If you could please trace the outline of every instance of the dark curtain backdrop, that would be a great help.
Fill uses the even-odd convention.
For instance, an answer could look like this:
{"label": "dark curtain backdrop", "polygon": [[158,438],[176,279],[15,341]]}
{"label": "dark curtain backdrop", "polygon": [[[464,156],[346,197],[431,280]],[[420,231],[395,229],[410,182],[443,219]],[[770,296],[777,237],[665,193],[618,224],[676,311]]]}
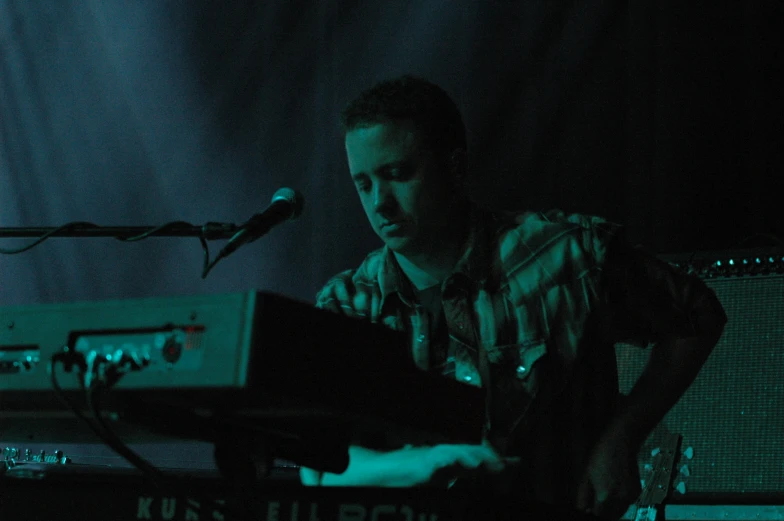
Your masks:
{"label": "dark curtain backdrop", "polygon": [[[307,201],[304,215],[222,261],[205,282],[200,279],[201,250],[197,239],[153,239],[128,245],[111,239],[53,239],[20,256],[0,256],[0,305],[125,297],[215,293],[261,288],[309,300],[332,273],[357,265],[380,241],[371,233],[349,180],[337,116],[342,105],[373,82],[407,72],[425,76],[447,88],[463,111],[468,128],[474,198],[482,204],[505,209],[562,209],[597,214],[627,224],[630,240],[658,254],[767,244],[782,233],[782,84],[773,81],[782,71],[780,2],[541,1],[461,0],[206,1],[0,0],[0,227],[62,224],[74,220],[108,225],[159,224],[172,220],[241,222],[266,206],[277,187],[301,189]],[[24,240],[2,240],[0,248],[21,246]]]}

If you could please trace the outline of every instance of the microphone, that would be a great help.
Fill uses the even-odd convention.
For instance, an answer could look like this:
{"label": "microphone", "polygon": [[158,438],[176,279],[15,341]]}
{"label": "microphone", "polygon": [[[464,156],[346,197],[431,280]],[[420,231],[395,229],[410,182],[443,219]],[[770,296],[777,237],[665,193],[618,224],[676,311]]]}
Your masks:
{"label": "microphone", "polygon": [[270,205],[261,213],[254,215],[245,223],[240,228],[229,240],[218,255],[219,258],[228,256],[241,246],[254,241],[266,234],[275,226],[285,221],[295,219],[301,215],[304,204],[304,200],[301,194],[295,190],[285,187],[276,191],[272,198]]}

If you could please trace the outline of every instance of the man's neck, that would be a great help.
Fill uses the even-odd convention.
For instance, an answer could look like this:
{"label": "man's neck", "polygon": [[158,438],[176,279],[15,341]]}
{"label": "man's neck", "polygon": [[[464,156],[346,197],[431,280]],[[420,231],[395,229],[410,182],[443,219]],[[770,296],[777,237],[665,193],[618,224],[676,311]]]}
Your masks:
{"label": "man's neck", "polygon": [[464,251],[465,245],[469,231],[469,222],[466,218],[465,223],[450,237],[445,237],[437,250],[433,252],[416,254],[403,254],[396,252],[393,252],[402,270],[417,290],[423,290],[442,283],[454,270]]}
{"label": "man's neck", "polygon": [[406,276],[417,290],[423,290],[440,284],[448,275],[448,273],[444,274],[444,270],[440,270],[431,266],[428,268],[420,267],[420,264],[428,264],[421,262],[417,263],[411,260],[406,256],[400,253],[394,252],[396,258],[401,269]]}

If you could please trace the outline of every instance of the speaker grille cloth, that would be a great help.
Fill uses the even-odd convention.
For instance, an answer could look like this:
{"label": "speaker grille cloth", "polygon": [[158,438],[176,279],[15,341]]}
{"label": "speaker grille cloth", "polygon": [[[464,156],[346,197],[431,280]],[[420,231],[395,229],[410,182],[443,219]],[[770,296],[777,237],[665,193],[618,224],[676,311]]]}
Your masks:
{"label": "speaker grille cloth", "polygon": [[[784,277],[780,275],[711,279],[705,281],[716,293],[728,314],[728,323],[721,339],[692,386],[657,427],[644,445],[640,458],[643,480],[647,472],[644,465],[652,460],[651,453],[669,432],[683,435],[683,448],[693,447],[693,459],[682,458],[679,467],[688,464],[689,476],[680,475],[675,482],[683,481],[688,493],[759,493],[784,492]],[[650,351],[620,343],[616,347],[621,392],[628,393],[641,371]]]}

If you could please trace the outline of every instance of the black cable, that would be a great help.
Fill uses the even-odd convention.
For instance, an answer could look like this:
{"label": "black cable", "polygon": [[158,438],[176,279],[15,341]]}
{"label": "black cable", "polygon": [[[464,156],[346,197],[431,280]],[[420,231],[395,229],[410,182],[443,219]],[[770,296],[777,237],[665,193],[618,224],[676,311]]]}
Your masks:
{"label": "black cable", "polygon": [[202,233],[199,237],[200,243],[202,247],[204,255],[203,260],[202,274],[202,278],[205,278],[208,271],[208,267],[210,264],[210,258],[209,247],[208,243],[206,239],[205,229],[206,225],[202,227]]}
{"label": "black cable", "polygon": [[200,241],[204,252],[204,258],[202,270],[202,279],[206,279],[206,278],[209,273],[222,258],[219,254],[211,263],[208,244],[206,240],[206,225],[202,229],[202,233],[200,237]]}
{"label": "black cable", "polygon": [[161,471],[127,446],[112,430],[105,421],[102,414],[100,404],[100,394],[104,387],[101,382],[97,381],[86,390],[86,400],[88,408],[92,414],[95,421],[100,428],[100,439],[106,443],[109,447],[125,459],[144,474],[160,492],[167,492],[173,487],[171,483],[166,483],[166,478]]}
{"label": "black cable", "polygon": [[40,237],[30,244],[26,246],[16,249],[6,249],[0,248],[0,254],[5,254],[10,255],[23,253],[33,248],[61,231],[70,229],[83,228],[98,228],[98,226],[93,223],[85,222],[72,222],[53,229]]}
{"label": "black cable", "polygon": [[51,382],[56,396],[62,403],[91,429],[99,439],[102,439],[102,434],[99,427],[96,425],[86,416],[82,412],[66,395],[59,383],[56,373],[56,367],[55,363],[62,360],[63,354],[59,353],[52,356],[47,363],[47,370],[49,373]]}
{"label": "black cable", "polygon": [[[58,353],[51,357],[47,365],[55,395],[63,404],[90,428],[97,437],[132,465],[141,471],[159,492],[164,493],[171,491],[182,497],[187,497],[186,492],[173,483],[168,481],[165,475],[155,466],[137,454],[120,439],[105,422],[100,407],[100,393],[103,386],[97,379],[91,389],[84,389],[84,378],[79,378],[79,383],[85,394],[88,409],[92,414],[95,421],[91,421],[66,395],[57,378],[57,367],[54,362],[61,361],[68,355]],[[202,498],[204,502],[215,511],[223,513],[225,518],[239,519],[230,510],[228,506],[219,503],[213,500]],[[231,514],[230,518],[227,514]]]}
{"label": "black cable", "polygon": [[204,279],[208,276],[209,272],[213,269],[222,258],[223,257],[218,256],[211,262],[209,262],[209,258],[205,259],[205,261],[202,273],[202,279]]}
{"label": "black cable", "polygon": [[[171,492],[178,496],[185,498],[190,496],[183,487],[163,474],[163,472],[134,451],[129,447],[117,436],[106,422],[101,411],[100,394],[106,388],[100,379],[92,379],[93,383],[89,389],[84,386],[84,372],[80,372],[79,384],[85,394],[88,409],[93,416],[93,420],[87,417],[66,395],[59,383],[56,372],[58,362],[65,364],[73,361],[67,360],[74,355],[64,353],[57,353],[50,358],[47,364],[47,368],[55,394],[62,403],[92,430],[99,439],[143,473],[158,491],[162,493]],[[222,514],[226,520],[235,519],[241,519],[230,506],[202,496],[198,508],[209,508]],[[87,369],[94,370],[94,366]]]}
{"label": "black cable", "polygon": [[[163,472],[134,451],[129,447],[117,436],[106,422],[102,414],[100,400],[102,391],[109,389],[99,380],[95,380],[91,388],[86,390],[86,398],[89,409],[100,427],[101,432],[100,439],[116,452],[144,474],[160,492],[173,494],[184,498],[189,496],[186,490],[178,483],[175,478],[169,479]],[[222,513],[225,519],[242,519],[230,506],[205,497],[200,497],[199,509],[208,507],[215,511]]]}
{"label": "black cable", "polygon": [[193,224],[183,221],[175,221],[173,222],[165,223],[165,224],[154,227],[143,233],[135,236],[127,237],[114,237],[118,240],[124,242],[133,242],[141,240],[148,238],[154,234],[163,230],[174,227],[178,226],[182,226],[193,227]]}
{"label": "black cable", "polygon": [[[87,406],[99,428],[99,438],[106,443],[109,447],[143,473],[160,492],[173,494],[184,498],[189,496],[186,489],[179,483],[176,477],[168,477],[159,469],[134,451],[117,436],[105,420],[102,412],[101,401],[102,392],[111,389],[106,384],[105,380],[107,371],[88,365],[88,370],[94,372],[90,387],[85,389],[85,394]],[[215,500],[205,497],[200,497],[199,509],[210,508],[214,511],[222,513],[225,520],[236,519],[243,519],[229,505],[219,503]],[[111,364],[94,357],[104,368],[108,363],[110,371],[114,368],[115,364]],[[114,383],[119,378],[116,374],[112,374]]]}
{"label": "black cable", "polygon": [[[207,238],[217,233],[233,229],[233,225],[211,222],[203,224],[199,238],[204,255],[202,271],[202,279],[206,278],[208,274],[223,257],[219,256],[211,262]],[[89,222],[72,222],[53,229],[38,238],[28,245],[15,249],[8,249],[0,248],[0,254],[13,255],[23,253],[28,251],[50,238],[61,231],[79,229],[90,229],[101,228],[97,225]],[[133,236],[117,236],[113,238],[122,242],[135,242],[143,240],[169,228],[181,226],[193,227],[193,225],[185,221],[173,221],[150,229],[141,234]]]}
{"label": "black cable", "polygon": [[[101,226],[88,222],[71,222],[55,228],[42,235],[31,243],[23,247],[16,249],[0,249],[0,254],[6,254],[10,255],[22,253],[28,251],[61,231],[83,229],[94,229],[101,228]],[[150,237],[157,233],[165,230],[169,228],[174,228],[180,226],[193,227],[193,225],[185,221],[173,221],[152,228],[141,234],[133,236],[115,236],[114,239],[124,242],[136,242]],[[207,223],[202,228],[202,235],[206,235],[208,227],[217,225],[222,226],[220,223]]]}
{"label": "black cable", "polygon": [[57,379],[55,362],[61,358],[63,354],[56,354],[50,358],[47,366],[55,394],[62,403],[91,429],[99,439],[103,441],[141,471],[156,484],[156,488],[161,489],[159,482],[162,476],[159,470],[125,446],[108,427],[104,421],[93,396],[93,391],[97,391],[97,385],[93,386],[93,390],[86,390],[83,385],[83,378],[79,378],[80,385],[85,392],[88,410],[94,415],[94,422],[89,419],[65,394]]}

